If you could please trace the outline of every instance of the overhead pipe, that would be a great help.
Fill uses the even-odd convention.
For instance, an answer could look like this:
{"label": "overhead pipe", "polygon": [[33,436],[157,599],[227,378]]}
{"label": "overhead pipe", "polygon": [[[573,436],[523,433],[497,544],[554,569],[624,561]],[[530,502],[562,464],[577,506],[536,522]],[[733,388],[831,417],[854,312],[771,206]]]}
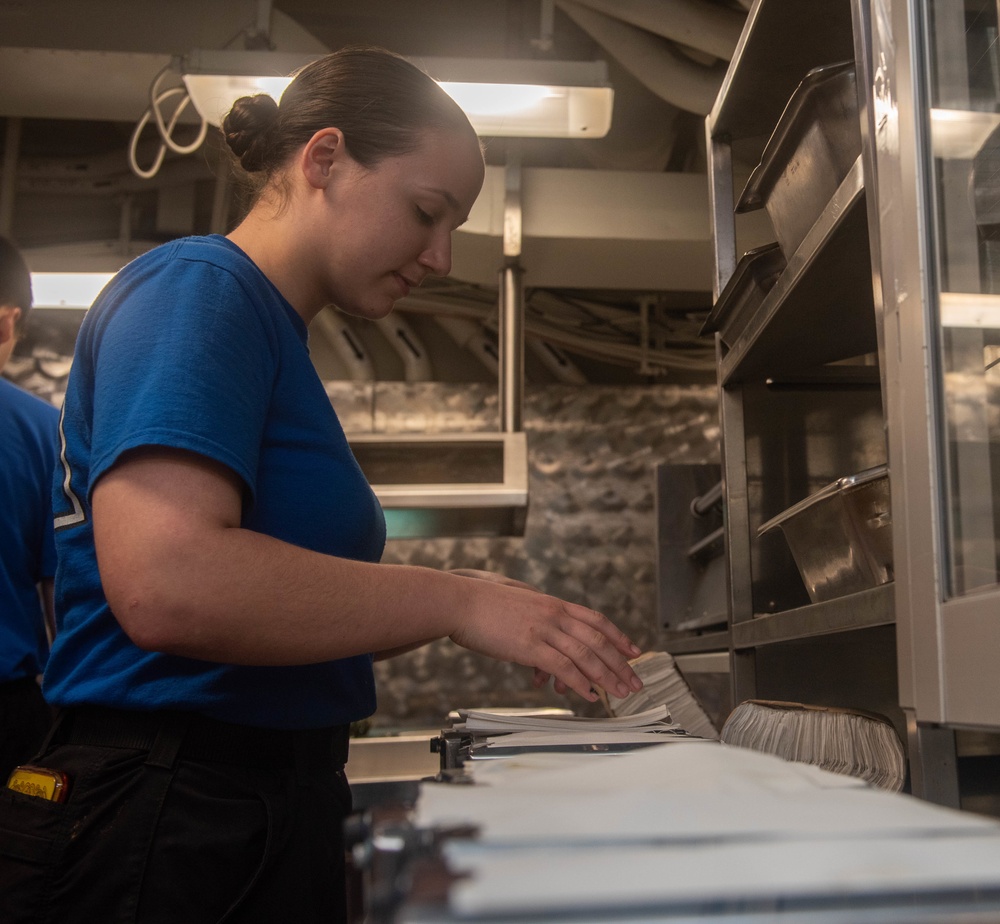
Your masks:
{"label": "overhead pipe", "polygon": [[481,323],[463,318],[438,316],[433,319],[451,338],[459,346],[470,352],[493,375],[499,375],[499,358],[497,345],[493,337]]}
{"label": "overhead pipe", "polygon": [[313,328],[318,329],[327,340],[342,363],[346,366],[353,381],[372,381],[375,376],[374,365],[362,342],[345,317],[333,308],[327,308],[319,312],[313,323]]}
{"label": "overhead pipe", "polygon": [[678,50],[671,41],[571,0],[558,0],[559,7],[625,69],[660,98],[683,110],[699,115],[707,115],[713,106],[726,72],[726,64],[720,63],[711,67],[700,67]]}
{"label": "overhead pipe", "polygon": [[553,344],[540,338],[532,337],[526,339],[526,345],[551,373],[562,383],[580,385],[587,384],[587,379],[579,368],[563,351]]}
{"label": "overhead pipe", "polygon": [[575,0],[578,5],[584,6],[669,40],[726,61],[731,60],[740,38],[746,19],[745,13],[703,0],[670,0],[669,4],[661,0]]}
{"label": "overhead pipe", "polygon": [[[436,323],[444,329],[455,343],[467,350],[490,372],[495,375],[499,373],[499,360],[496,344],[492,336],[482,324],[462,318],[450,317],[435,317]],[[576,364],[558,347],[538,337],[527,337],[524,344],[560,382],[567,384],[587,384],[587,379]]]}
{"label": "overhead pipe", "polygon": [[390,345],[403,362],[405,381],[410,382],[433,381],[434,375],[428,352],[421,339],[407,321],[399,313],[394,313],[375,322]]}

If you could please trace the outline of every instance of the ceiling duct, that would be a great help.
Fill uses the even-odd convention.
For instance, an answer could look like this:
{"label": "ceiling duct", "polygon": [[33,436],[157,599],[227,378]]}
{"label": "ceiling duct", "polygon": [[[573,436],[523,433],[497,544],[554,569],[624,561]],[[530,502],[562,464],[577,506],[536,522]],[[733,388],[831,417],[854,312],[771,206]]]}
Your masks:
{"label": "ceiling duct", "polygon": [[[589,5],[571,0],[558,0],[558,7],[600,45],[623,67],[660,98],[686,111],[706,116],[714,103],[726,71],[727,64],[723,62],[711,67],[698,65],[679,50],[673,41],[595,9]],[[660,4],[663,10],[671,9],[673,4]],[[618,4],[607,4],[609,8],[617,8]]]}
{"label": "ceiling duct", "polygon": [[669,4],[658,0],[576,0],[573,5],[586,7],[717,59],[728,61],[732,59],[746,20],[745,13],[702,0],[670,0]]}
{"label": "ceiling duct", "polygon": [[319,313],[313,321],[314,330],[325,338],[341,362],[347,369],[352,381],[371,381],[375,378],[374,364],[364,344],[345,317],[331,306]]}
{"label": "ceiling duct", "polygon": [[393,350],[402,362],[405,381],[412,382],[433,381],[434,375],[428,352],[422,341],[400,312],[394,312],[386,317],[376,320],[375,323]]}

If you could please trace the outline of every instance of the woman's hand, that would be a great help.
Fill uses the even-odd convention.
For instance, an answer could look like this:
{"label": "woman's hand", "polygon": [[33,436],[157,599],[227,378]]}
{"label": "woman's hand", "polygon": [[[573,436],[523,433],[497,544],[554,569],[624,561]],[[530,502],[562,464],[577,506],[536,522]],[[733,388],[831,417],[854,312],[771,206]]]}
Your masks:
{"label": "woman's hand", "polygon": [[[539,589],[527,583],[494,572],[472,569],[451,569],[449,573],[462,576],[491,581],[497,583],[542,593]],[[547,684],[552,677],[548,672],[535,667],[533,679],[534,688],[540,688]],[[569,687],[557,678],[553,684],[554,690],[561,695],[566,695],[569,691]]]}
{"label": "woman's hand", "polygon": [[476,590],[470,593],[469,608],[462,613],[460,627],[449,636],[459,645],[504,661],[515,662],[534,668],[534,684],[539,687],[552,676],[557,692],[564,693],[571,689],[590,702],[599,699],[593,688],[596,684],[622,698],[642,688],[642,683],[628,663],[628,658],[636,657],[642,651],[607,618],[591,609],[544,594],[526,584],[484,572],[458,573],[477,581]]}

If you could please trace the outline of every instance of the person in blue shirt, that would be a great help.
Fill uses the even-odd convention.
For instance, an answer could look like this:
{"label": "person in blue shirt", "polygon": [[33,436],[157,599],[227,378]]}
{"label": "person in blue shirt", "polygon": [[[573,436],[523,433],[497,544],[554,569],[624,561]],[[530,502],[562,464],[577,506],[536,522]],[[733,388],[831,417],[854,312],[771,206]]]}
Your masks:
{"label": "person in blue shirt", "polygon": [[535,679],[595,700],[594,685],[623,695],[642,686],[627,662],[639,649],[603,615],[494,575],[382,564],[385,522],[309,358],[307,325],[328,304],[359,318],[379,319],[428,276],[450,272],[452,232],[465,221],[485,179],[481,144],[463,112],[430,78],[404,59],[381,49],[351,47],[302,68],[277,104],[266,95],[239,99],[224,121],[225,141],[258,187],[247,217],[229,235],[186,238],[160,246],[124,267],[95,302],[80,329],[63,412],[60,468],[54,480],[57,631],[43,690],[60,715],[55,732],[32,763],[55,776],[56,799],[10,789],[0,794],[0,921],[328,922],[345,920],[343,820],[351,808],[345,773],[349,722],[371,715],[376,706],[372,661],[438,638],[535,670]]}
{"label": "person in blue shirt", "polygon": [[[42,743],[52,721],[52,712],[43,699],[38,679],[46,663],[52,626],[52,590],[56,556],[52,528],[51,483],[58,452],[58,410],[53,406],[0,377],[0,782],[5,783],[16,766],[27,761]],[[31,278],[23,257],[12,241],[0,235],[0,370],[7,364],[32,306]]]}

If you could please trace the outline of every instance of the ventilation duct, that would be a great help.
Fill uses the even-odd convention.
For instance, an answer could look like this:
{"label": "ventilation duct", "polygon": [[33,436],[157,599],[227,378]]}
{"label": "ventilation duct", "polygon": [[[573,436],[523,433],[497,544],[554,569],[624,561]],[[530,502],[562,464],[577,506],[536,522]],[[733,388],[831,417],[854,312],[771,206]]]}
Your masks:
{"label": "ventilation duct", "polygon": [[586,7],[686,47],[703,53],[712,59],[732,60],[746,20],[746,14],[703,0],[670,0],[669,4],[658,0],[576,0],[569,5]]}
{"label": "ventilation duct", "polygon": [[495,375],[499,375],[499,359],[496,344],[491,334],[487,332],[483,325],[474,321],[462,318],[440,316],[435,318],[436,323],[446,332],[457,345],[467,350],[490,372]]}
{"label": "ventilation duct", "polygon": [[405,381],[410,382],[432,381],[434,377],[427,349],[417,334],[399,312],[394,312],[388,316],[375,322],[383,335],[402,362]]}
{"label": "ventilation duct", "polygon": [[[581,2],[559,0],[558,7],[599,44],[623,67],[660,98],[688,112],[704,116],[711,110],[724,77],[727,65],[723,63],[710,67],[699,66],[677,49],[675,43],[659,35],[600,12]],[[660,4],[662,9],[669,10],[673,4]],[[617,8],[618,3],[608,6]]]}
{"label": "ventilation duct", "polygon": [[374,364],[365,346],[344,316],[331,307],[320,312],[313,321],[313,325],[325,338],[349,373],[350,377],[353,381],[372,381],[374,377]]}

